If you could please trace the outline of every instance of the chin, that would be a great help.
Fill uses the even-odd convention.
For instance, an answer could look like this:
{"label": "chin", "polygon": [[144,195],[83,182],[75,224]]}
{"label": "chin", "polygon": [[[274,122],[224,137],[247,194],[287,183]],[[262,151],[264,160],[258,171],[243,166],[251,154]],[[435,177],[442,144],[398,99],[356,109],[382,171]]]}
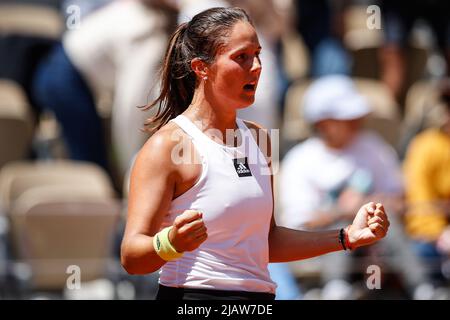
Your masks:
{"label": "chin", "polygon": [[255,99],[254,95],[253,97],[247,97],[244,99],[242,99],[242,101],[240,105],[239,104],[238,109],[243,109],[249,107],[254,104],[255,100]]}
{"label": "chin", "polygon": [[252,103],[248,103],[244,105],[240,105],[237,109],[245,109],[250,107],[254,104]]}

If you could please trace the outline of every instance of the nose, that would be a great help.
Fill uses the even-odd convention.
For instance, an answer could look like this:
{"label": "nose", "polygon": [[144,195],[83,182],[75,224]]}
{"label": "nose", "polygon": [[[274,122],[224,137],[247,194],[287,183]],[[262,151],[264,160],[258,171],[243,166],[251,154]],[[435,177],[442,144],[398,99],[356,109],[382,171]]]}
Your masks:
{"label": "nose", "polygon": [[262,64],[259,56],[255,56],[253,60],[252,66],[251,68],[251,72],[254,73],[260,73],[262,69]]}

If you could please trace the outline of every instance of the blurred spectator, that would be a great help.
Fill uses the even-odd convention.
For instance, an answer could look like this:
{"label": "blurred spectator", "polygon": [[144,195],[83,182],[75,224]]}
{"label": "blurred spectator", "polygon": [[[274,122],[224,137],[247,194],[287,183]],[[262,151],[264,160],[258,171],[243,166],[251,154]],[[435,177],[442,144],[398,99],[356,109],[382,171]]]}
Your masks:
{"label": "blurred spectator", "polygon": [[[363,119],[371,112],[367,100],[357,92],[350,78],[338,75],[319,78],[311,85],[305,94],[304,108],[303,112],[305,119],[313,125],[317,135],[310,138],[295,147],[286,155],[282,168],[283,174],[282,185],[287,187],[281,194],[283,205],[283,216],[288,220],[290,225],[300,229],[305,226],[320,227],[338,220],[344,216],[336,215],[332,217],[318,215],[317,210],[326,210],[334,208],[337,203],[341,210],[341,214],[354,210],[367,194],[381,193],[401,195],[402,189],[401,172],[395,151],[376,134],[362,130]],[[320,217],[327,219],[322,224]]]}
{"label": "blurred spectator", "polygon": [[[5,79],[12,80],[21,86],[30,99],[31,83],[32,77],[38,64],[48,53],[58,41],[58,38],[63,29],[58,10],[60,0],[0,0],[2,16],[7,15],[12,15],[12,21],[17,21],[14,23],[6,21],[6,25],[2,20],[2,28],[0,31],[0,78]],[[33,101],[30,101],[31,107],[35,107]],[[31,20],[30,25],[26,24]],[[44,24],[48,21],[48,25]]]}
{"label": "blurred spectator", "polygon": [[404,169],[406,181],[406,191],[408,210],[405,219],[407,231],[413,240],[413,246],[418,255],[424,259],[429,267],[429,271],[437,285],[442,285],[445,281],[441,272],[442,261],[450,256],[450,228],[448,219],[450,212],[450,82],[448,78],[442,87],[442,97],[447,109],[447,114],[442,126],[438,128],[430,128],[419,134],[413,139],[408,149],[404,164]]}
{"label": "blurred spectator", "polygon": [[405,90],[405,83],[407,66],[405,64],[406,58],[405,54],[411,32],[416,22],[420,19],[428,24],[435,36],[436,43],[447,63],[447,76],[450,71],[449,65],[450,59],[450,2],[446,0],[414,0],[410,1],[402,0],[380,0],[383,20],[383,28],[385,36],[385,45],[381,52],[382,72],[382,78],[399,102],[402,101]]}
{"label": "blurred spectator", "polygon": [[[290,150],[285,157],[282,165],[280,185],[280,197],[282,213],[279,223],[287,227],[301,229],[341,228],[351,223],[351,217],[362,203],[373,201],[383,203],[390,216],[391,224],[391,232],[386,241],[399,259],[393,264],[399,264],[403,273],[408,275],[406,286],[411,290],[424,280],[416,263],[410,261],[402,245],[408,243],[402,239],[402,234],[395,217],[402,194],[402,180],[400,167],[395,151],[376,134],[362,130],[363,118],[370,113],[370,108],[366,99],[359,94],[350,78],[340,75],[331,75],[316,80],[305,93],[303,113],[307,121],[313,125],[317,134]],[[350,298],[351,288],[349,277],[354,270],[351,263],[352,255],[339,255],[330,254],[322,258],[322,279],[325,285],[323,291],[327,295],[323,298]],[[339,288],[338,293],[332,288]],[[361,254],[361,249],[355,253]]]}
{"label": "blurred spectator", "polygon": [[321,0],[296,0],[297,24],[297,30],[301,35],[310,53],[311,59],[311,77],[318,77],[330,74],[350,74],[351,68],[351,60],[350,56],[342,44],[343,22],[343,13],[348,1],[342,0],[335,1]]}
{"label": "blurred spectator", "polygon": [[33,81],[33,97],[42,107],[52,109],[62,126],[64,135],[72,158],[96,162],[104,167],[108,167],[105,142],[100,119],[95,104],[95,96],[101,92],[113,92],[112,121],[112,133],[113,149],[118,159],[120,175],[124,175],[134,154],[140,148],[147,137],[140,129],[148,115],[136,107],[145,105],[154,93],[156,74],[165,49],[169,30],[172,26],[174,11],[171,1],[157,0],[117,0],[91,14],[82,21],[80,26],[68,31],[64,36],[62,44],[57,46],[39,66]]}
{"label": "blurred spectator", "polygon": [[[36,69],[40,62],[45,58],[55,45],[59,44],[59,38],[55,35],[62,32],[63,24],[61,22],[61,30],[52,30],[51,35],[44,32],[33,32],[36,30],[22,30],[18,22],[18,30],[12,29],[1,33],[0,38],[0,78],[10,79],[18,83],[25,91],[30,101],[31,107],[35,107],[35,112],[37,106],[31,94],[32,79]],[[13,0],[5,0],[0,2],[7,8],[17,6],[17,12],[31,8],[39,9],[48,7],[49,12],[53,11],[57,14],[59,9],[62,9],[63,15],[67,19],[67,7],[74,5],[80,9],[81,16],[84,17],[101,6],[114,0]],[[31,14],[38,14],[41,12],[37,11]],[[41,23],[46,18],[41,18]],[[49,30],[44,28],[47,32]]]}

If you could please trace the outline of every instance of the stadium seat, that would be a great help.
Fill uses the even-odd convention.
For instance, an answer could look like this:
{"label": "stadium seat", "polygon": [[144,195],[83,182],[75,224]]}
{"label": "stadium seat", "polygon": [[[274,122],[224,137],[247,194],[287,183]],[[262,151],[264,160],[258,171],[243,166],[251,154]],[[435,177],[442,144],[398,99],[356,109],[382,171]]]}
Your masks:
{"label": "stadium seat", "polygon": [[400,148],[400,153],[402,157],[404,156],[410,141],[414,136],[423,130],[428,128],[440,126],[445,118],[445,107],[442,102],[439,101],[439,96],[438,83],[434,81],[426,80],[415,82],[408,91],[406,97],[404,119],[402,130]]}
{"label": "stadium seat", "polygon": [[38,186],[50,185],[61,186],[81,186],[99,198],[112,198],[114,195],[114,191],[111,186],[109,179],[106,173],[95,165],[90,163],[66,160],[56,160],[54,161],[42,161],[36,162],[20,161],[9,164],[0,171],[0,201],[5,207],[9,207],[22,193],[31,188]]}
{"label": "stadium seat", "polygon": [[33,35],[56,39],[60,37],[64,29],[63,19],[61,17],[58,11],[48,6],[28,4],[20,4],[4,3],[0,5],[0,33],[6,34],[8,33]]}
{"label": "stadium seat", "polygon": [[10,224],[10,236],[12,257],[15,262],[25,263],[31,271],[28,287],[34,290],[63,290],[70,275],[70,266],[79,267],[81,282],[108,277],[108,265],[113,263],[113,243],[121,208],[120,202],[114,198],[114,193],[106,174],[95,165],[68,161],[57,161],[42,163],[13,163],[6,166],[0,171],[0,192]]}
{"label": "stadium seat", "polygon": [[308,51],[300,34],[294,31],[290,31],[282,35],[281,39],[283,68],[289,80],[291,81],[303,78],[308,74],[310,66],[310,59]]}
{"label": "stadium seat", "polygon": [[439,92],[437,84],[436,82],[423,80],[415,83],[410,89],[407,94],[406,99],[404,120],[407,127],[411,127],[422,126],[422,129],[426,128],[439,126],[444,118],[445,107],[439,100]]}
{"label": "stadium seat", "polygon": [[[383,29],[369,28],[367,24],[373,21],[370,18],[374,12],[369,10],[367,6],[361,5],[351,5],[346,11],[344,15],[344,37],[343,41],[350,52],[353,60],[352,73],[352,77],[359,77],[376,79],[380,79],[381,75],[381,65],[379,57],[379,49],[383,46],[384,36]],[[414,40],[407,47],[405,60],[407,66],[405,84],[406,88],[423,77],[428,57],[428,49],[424,47],[424,44]]]}
{"label": "stadium seat", "polygon": [[14,82],[0,78],[0,150],[0,168],[9,161],[24,159],[28,154],[32,138],[33,126],[33,120],[26,96],[21,87]]}

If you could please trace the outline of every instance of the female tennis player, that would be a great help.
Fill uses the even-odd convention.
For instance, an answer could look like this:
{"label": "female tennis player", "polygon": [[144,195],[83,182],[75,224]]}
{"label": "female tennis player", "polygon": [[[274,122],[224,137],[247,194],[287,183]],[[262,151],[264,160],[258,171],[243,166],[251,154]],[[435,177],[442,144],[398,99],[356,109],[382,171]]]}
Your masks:
{"label": "female tennis player", "polygon": [[262,67],[259,56],[262,49],[251,21],[246,12],[239,8],[213,8],[200,13],[187,23],[180,25],[171,37],[163,65],[160,96],[149,107],[159,106],[157,114],[147,123],[154,133],[139,152],[131,173],[127,223],[121,249],[122,266],[131,274],[146,274],[161,269],[157,299],[274,299],[276,284],[270,279],[267,267],[269,262],[284,262],[308,258],[340,250],[351,250],[374,243],[384,237],[388,230],[389,222],[382,204],[368,203],[359,209],[352,224],[345,229],[316,232],[297,231],[277,226],[274,221],[273,190],[269,137],[268,133],[257,124],[237,118],[237,110],[253,104]]}

